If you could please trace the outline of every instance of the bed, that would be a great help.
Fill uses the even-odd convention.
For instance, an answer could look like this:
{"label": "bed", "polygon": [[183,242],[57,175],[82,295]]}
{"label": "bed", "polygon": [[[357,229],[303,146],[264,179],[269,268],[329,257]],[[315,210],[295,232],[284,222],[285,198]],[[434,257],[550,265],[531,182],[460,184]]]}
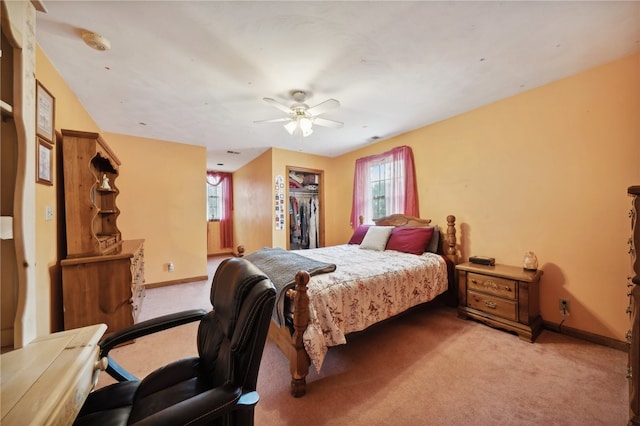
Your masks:
{"label": "bed", "polygon": [[278,296],[268,335],[286,356],[290,364],[292,396],[299,397],[306,393],[306,378],[311,364],[319,372],[329,347],[346,343],[346,335],[392,317],[420,304],[432,301],[439,296],[447,299],[451,305],[456,305],[457,295],[453,270],[457,262],[455,216],[447,216],[446,229],[431,225],[430,220],[397,214],[377,220],[374,226],[359,226],[348,244],[314,249],[288,251],[276,248],[265,248],[244,256],[258,266],[276,285]]}

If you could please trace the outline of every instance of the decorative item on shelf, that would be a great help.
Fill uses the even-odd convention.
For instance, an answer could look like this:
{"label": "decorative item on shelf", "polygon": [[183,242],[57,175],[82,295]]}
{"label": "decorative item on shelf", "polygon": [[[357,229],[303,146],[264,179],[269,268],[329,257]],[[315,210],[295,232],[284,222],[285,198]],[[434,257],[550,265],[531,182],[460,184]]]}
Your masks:
{"label": "decorative item on shelf", "polygon": [[530,251],[529,251],[525,253],[523,261],[523,269],[530,271],[536,271],[538,268],[538,260],[534,252]]}
{"label": "decorative item on shelf", "polygon": [[111,187],[109,183],[109,179],[106,174],[103,174],[101,186],[101,189],[107,190],[111,190]]}

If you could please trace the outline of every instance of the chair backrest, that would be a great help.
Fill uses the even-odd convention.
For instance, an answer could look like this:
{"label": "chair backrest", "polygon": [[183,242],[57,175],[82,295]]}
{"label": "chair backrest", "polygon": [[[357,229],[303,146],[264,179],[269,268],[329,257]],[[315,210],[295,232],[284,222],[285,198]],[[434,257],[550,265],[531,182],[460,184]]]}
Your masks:
{"label": "chair backrest", "polygon": [[256,389],[257,376],[275,302],[276,292],[274,285],[257,267],[247,260],[240,258],[229,258],[221,262],[214,275],[211,290],[211,302],[214,308],[201,321],[198,331],[198,350],[202,365],[214,386],[230,383],[241,386],[245,391],[252,391]]}

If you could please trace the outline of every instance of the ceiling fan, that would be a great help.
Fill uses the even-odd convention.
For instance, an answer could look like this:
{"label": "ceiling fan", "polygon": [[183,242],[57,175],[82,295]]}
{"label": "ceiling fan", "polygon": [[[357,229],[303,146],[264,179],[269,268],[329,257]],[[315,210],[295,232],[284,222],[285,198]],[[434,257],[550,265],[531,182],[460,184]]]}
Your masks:
{"label": "ceiling fan", "polygon": [[304,103],[309,94],[301,90],[293,90],[289,94],[295,102],[290,107],[271,98],[263,98],[264,101],[289,115],[288,117],[279,118],[267,120],[255,121],[253,123],[269,123],[286,122],[283,127],[292,135],[301,135],[305,137],[313,133],[313,125],[335,128],[340,128],[344,125],[342,122],[321,118],[317,116],[340,106],[340,102],[334,99],[329,99],[317,105],[310,107]]}

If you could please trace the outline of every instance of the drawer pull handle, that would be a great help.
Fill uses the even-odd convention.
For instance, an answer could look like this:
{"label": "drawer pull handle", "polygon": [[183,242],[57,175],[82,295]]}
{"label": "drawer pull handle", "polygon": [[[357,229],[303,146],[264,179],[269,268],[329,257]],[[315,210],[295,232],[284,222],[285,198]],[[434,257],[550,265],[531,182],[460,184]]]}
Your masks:
{"label": "drawer pull handle", "polygon": [[497,308],[497,304],[494,302],[490,301],[486,301],[484,302],[487,308],[495,309]]}
{"label": "drawer pull handle", "polygon": [[107,357],[102,357],[94,363],[93,371],[104,371],[107,369],[108,365],[108,361]]}
{"label": "drawer pull handle", "polygon": [[633,376],[632,372],[632,368],[630,367],[627,368],[626,378],[630,380],[631,380]]}
{"label": "drawer pull handle", "polygon": [[[472,277],[471,282],[471,283],[477,286],[481,286],[488,289],[492,289],[497,291],[500,290],[500,286],[495,282],[489,279],[484,281],[480,283],[479,281]],[[512,288],[508,285],[504,285],[504,291],[511,292]]]}

